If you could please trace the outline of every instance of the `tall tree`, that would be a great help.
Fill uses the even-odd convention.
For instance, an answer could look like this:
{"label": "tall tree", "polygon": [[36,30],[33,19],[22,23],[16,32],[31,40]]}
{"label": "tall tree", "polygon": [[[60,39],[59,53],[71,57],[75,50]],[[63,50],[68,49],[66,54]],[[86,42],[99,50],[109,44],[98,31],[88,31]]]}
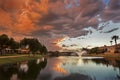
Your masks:
{"label": "tall tree", "polygon": [[111,40],[110,42],[112,47],[112,43],[113,41]]}
{"label": "tall tree", "polygon": [[34,53],[38,51],[43,52],[47,51],[46,47],[41,45],[41,44],[38,40],[38,39],[31,38],[33,39],[27,38],[23,38],[25,39],[21,40],[20,44],[21,42],[21,46],[25,46],[23,47],[28,46],[29,46],[29,48],[30,52]]}
{"label": "tall tree", "polygon": [[47,54],[47,49],[43,44],[41,48],[40,47],[40,52],[43,54]]}
{"label": "tall tree", "polygon": [[115,35],[110,38],[115,41],[115,45],[117,45],[117,41],[119,38],[119,36]]}
{"label": "tall tree", "polygon": [[94,53],[97,54],[98,52],[98,47],[95,47],[91,49],[90,52],[90,53]]}
{"label": "tall tree", "polygon": [[20,47],[19,42],[17,42],[12,38],[10,38],[8,43],[10,48],[14,50],[19,48]]}
{"label": "tall tree", "polygon": [[3,47],[8,46],[8,43],[9,39],[7,35],[6,34],[2,34],[1,36],[0,34],[0,46]]}
{"label": "tall tree", "polygon": [[0,51],[2,55],[2,50],[3,50],[8,47],[8,43],[9,39],[7,35],[6,34],[2,34],[1,36],[0,34]]}

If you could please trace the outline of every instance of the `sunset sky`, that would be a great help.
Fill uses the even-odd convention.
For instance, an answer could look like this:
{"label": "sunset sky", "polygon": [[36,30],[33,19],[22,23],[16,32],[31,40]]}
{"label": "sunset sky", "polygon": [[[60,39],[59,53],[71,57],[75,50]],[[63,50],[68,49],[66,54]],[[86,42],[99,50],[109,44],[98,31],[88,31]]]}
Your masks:
{"label": "sunset sky", "polygon": [[[68,49],[76,49],[84,47],[92,48],[91,47],[99,46],[110,45],[111,36],[116,35],[120,36],[120,0],[0,0],[0,34],[6,34],[14,38],[19,41],[25,37],[30,38],[35,38],[39,39],[41,43],[45,44],[49,50],[58,50],[67,48]],[[119,44],[120,40],[118,40]]]}

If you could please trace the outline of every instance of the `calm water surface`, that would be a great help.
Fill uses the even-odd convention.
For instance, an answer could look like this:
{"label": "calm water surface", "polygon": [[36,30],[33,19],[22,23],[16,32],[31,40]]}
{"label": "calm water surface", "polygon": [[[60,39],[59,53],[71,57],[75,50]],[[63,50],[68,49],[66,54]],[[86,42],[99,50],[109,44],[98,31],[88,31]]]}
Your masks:
{"label": "calm water surface", "polygon": [[40,59],[39,59],[31,61],[26,61],[14,63],[15,64],[10,64],[0,65],[0,80],[120,80],[120,60],[114,59],[107,59],[93,58],[88,58],[70,57],[52,57],[54,58]]}

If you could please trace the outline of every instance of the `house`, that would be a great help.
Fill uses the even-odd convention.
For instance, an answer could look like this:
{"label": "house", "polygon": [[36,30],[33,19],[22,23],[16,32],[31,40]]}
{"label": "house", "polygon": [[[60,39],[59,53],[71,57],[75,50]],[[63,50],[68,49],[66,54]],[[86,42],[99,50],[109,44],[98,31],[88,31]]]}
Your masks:
{"label": "house", "polygon": [[115,52],[115,46],[107,46],[107,53],[110,54]]}
{"label": "house", "polygon": [[7,54],[20,53],[20,54],[25,53],[23,54],[29,53],[29,49],[21,48],[23,49],[16,49],[4,48],[6,49],[2,50],[3,55],[4,54],[8,53]]}
{"label": "house", "polygon": [[108,50],[106,45],[105,45],[101,47],[98,47],[97,52],[98,53],[106,53]]}
{"label": "house", "polygon": [[119,43],[116,47],[116,45],[110,46],[106,46],[106,50],[108,50],[104,53],[111,54],[116,53],[120,53],[120,45]]}
{"label": "house", "polygon": [[29,49],[21,49],[20,53],[22,54],[26,54],[29,53]]}

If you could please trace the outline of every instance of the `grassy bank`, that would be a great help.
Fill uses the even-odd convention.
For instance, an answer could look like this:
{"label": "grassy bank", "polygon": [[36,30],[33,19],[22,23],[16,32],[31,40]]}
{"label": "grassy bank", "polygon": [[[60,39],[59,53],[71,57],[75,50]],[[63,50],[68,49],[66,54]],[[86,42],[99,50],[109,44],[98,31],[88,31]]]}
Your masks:
{"label": "grassy bank", "polygon": [[24,56],[20,55],[22,56],[18,55],[14,55],[10,56],[0,56],[0,65],[10,63],[20,62],[21,61],[32,60],[43,57],[40,55],[33,55],[35,56],[31,55],[30,56],[28,55],[22,55]]}

